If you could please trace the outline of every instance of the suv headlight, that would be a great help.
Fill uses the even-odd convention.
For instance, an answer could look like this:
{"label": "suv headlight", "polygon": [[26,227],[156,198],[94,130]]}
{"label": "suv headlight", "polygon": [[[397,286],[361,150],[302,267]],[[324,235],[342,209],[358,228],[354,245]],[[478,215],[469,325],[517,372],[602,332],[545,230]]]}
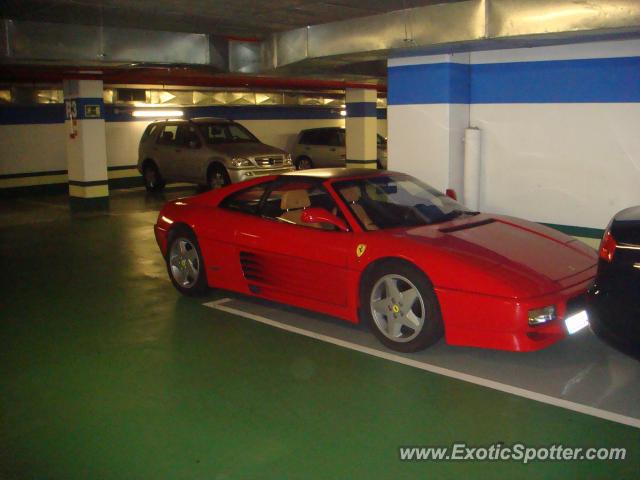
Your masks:
{"label": "suv headlight", "polygon": [[528,311],[528,323],[530,326],[534,326],[546,323],[555,319],[556,315],[555,306],[551,305],[542,308],[534,309]]}
{"label": "suv headlight", "polygon": [[235,158],[230,161],[232,168],[241,168],[253,166],[250,160],[245,158]]}
{"label": "suv headlight", "polygon": [[292,165],[292,158],[290,154],[286,154],[284,158],[284,162],[283,163],[288,166]]}

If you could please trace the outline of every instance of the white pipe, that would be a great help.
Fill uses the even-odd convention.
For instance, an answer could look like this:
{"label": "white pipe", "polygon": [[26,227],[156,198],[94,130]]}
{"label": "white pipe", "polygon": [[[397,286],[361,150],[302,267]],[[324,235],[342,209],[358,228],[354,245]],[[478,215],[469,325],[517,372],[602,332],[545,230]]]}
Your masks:
{"label": "white pipe", "polygon": [[474,127],[465,129],[464,162],[464,171],[463,175],[464,181],[463,185],[464,205],[474,210],[479,210],[480,206],[480,196],[481,157],[481,131],[477,128]]}

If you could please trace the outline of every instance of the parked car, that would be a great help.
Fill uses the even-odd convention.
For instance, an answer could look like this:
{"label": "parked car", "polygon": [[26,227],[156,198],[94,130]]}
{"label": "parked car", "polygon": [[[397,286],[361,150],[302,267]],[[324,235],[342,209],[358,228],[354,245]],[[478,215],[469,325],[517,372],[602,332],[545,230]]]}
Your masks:
{"label": "parked car", "polygon": [[444,335],[448,344],[521,351],[541,349],[588,325],[580,301],[595,277],[597,252],[578,241],[551,228],[516,218],[475,212],[409,175],[369,169],[317,169],[261,178],[166,204],[159,214],[154,231],[172,283],[181,293],[189,295],[204,293],[208,287],[222,288],[318,311],[354,323],[365,322],[384,345],[404,353],[422,349],[438,341]]}
{"label": "parked car", "polygon": [[209,118],[195,118],[188,120],[169,120],[154,122],[147,127],[140,141],[139,148],[138,169],[143,176],[146,188],[150,191],[162,190],[167,182],[191,182],[214,189],[233,183],[261,176],[283,173],[293,170],[291,156],[281,149],[261,143],[252,133],[240,124],[225,119]]}
{"label": "parked car", "polygon": [[[344,167],[346,160],[346,132],[345,128],[337,127],[329,127],[325,128],[321,128],[302,130],[298,136],[293,151],[294,164],[298,170],[313,168],[338,167]],[[377,154],[378,168],[387,168],[387,140],[382,136],[377,133]]]}
{"label": "parked car", "polygon": [[631,353],[640,353],[640,205],[620,211],[614,216],[605,231],[599,250],[599,258],[597,274],[594,285],[589,292],[589,315],[591,327],[594,332],[622,349]]}

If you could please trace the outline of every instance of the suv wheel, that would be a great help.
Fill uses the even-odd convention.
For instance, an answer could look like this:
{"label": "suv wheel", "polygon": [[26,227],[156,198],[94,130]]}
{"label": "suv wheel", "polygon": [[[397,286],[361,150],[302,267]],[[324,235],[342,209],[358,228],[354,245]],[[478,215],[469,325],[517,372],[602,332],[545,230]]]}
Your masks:
{"label": "suv wheel", "polygon": [[226,186],[231,183],[230,178],[225,168],[220,165],[215,165],[210,168],[207,180],[208,187],[212,190]]}
{"label": "suv wheel", "polygon": [[295,162],[295,166],[297,170],[304,170],[313,168],[313,164],[310,158],[305,156],[303,156],[298,158]]}
{"label": "suv wheel", "polygon": [[150,192],[156,192],[160,191],[165,187],[165,183],[157,167],[154,163],[150,162],[144,166],[143,171],[143,178],[146,189]]}

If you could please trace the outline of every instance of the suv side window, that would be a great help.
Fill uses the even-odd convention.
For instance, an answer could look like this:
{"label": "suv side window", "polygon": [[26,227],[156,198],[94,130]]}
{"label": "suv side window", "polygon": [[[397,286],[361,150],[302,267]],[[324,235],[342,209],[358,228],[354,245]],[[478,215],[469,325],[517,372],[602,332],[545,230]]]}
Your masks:
{"label": "suv side window", "polygon": [[303,133],[300,139],[300,144],[310,145],[314,145],[315,143],[316,132],[315,130],[312,130],[304,132]]}
{"label": "suv side window", "polygon": [[327,130],[327,143],[324,145],[335,146],[344,146],[344,132],[340,129],[333,130]]}
{"label": "suv side window", "polygon": [[244,189],[229,196],[221,202],[220,207],[230,210],[236,211],[253,215],[257,215],[260,205],[261,200],[266,190],[271,183],[272,182],[268,182]]}
{"label": "suv side window", "polygon": [[330,129],[324,129],[322,130],[318,130],[316,133],[315,141],[314,145],[321,145],[325,146],[330,145],[331,138],[334,131]]}
{"label": "suv side window", "polygon": [[178,125],[174,124],[173,125],[165,125],[157,141],[158,144],[165,145],[175,145],[178,129]]}
{"label": "suv side window", "polygon": [[148,126],[143,134],[142,139],[144,141],[155,137],[155,136],[158,132],[161,126],[161,124],[157,123],[153,123]]}

